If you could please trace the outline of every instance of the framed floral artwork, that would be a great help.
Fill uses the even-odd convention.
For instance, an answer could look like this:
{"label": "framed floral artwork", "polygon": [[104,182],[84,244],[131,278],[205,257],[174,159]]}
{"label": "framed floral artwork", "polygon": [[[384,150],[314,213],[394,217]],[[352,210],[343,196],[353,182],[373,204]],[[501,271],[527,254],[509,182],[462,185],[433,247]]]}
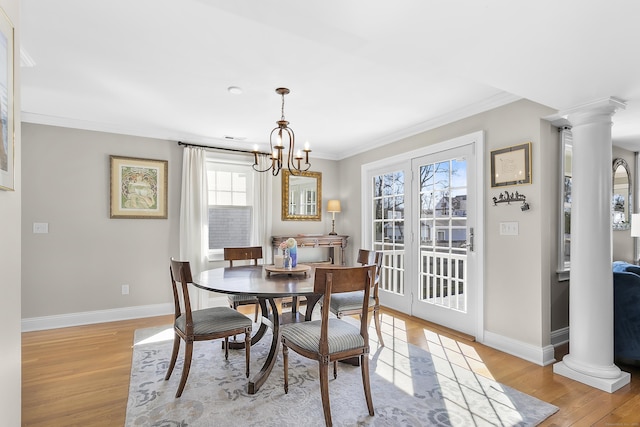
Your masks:
{"label": "framed floral artwork", "polygon": [[130,218],[167,219],[167,213],[168,161],[114,156],[113,154],[110,158],[110,218]]}
{"label": "framed floral artwork", "polygon": [[0,134],[0,189],[5,190],[14,190],[15,173],[14,170],[14,29],[13,25],[4,11],[0,8],[0,123],[1,127]]}

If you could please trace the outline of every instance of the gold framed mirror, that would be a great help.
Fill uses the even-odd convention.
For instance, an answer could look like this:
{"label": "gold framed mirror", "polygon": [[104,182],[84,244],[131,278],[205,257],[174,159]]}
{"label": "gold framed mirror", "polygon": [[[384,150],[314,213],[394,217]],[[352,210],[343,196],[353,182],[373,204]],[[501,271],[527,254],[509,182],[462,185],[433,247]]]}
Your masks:
{"label": "gold framed mirror", "polygon": [[282,181],[282,221],[321,221],[322,207],[322,177],[320,172],[301,172],[295,175],[287,170],[283,170]]}

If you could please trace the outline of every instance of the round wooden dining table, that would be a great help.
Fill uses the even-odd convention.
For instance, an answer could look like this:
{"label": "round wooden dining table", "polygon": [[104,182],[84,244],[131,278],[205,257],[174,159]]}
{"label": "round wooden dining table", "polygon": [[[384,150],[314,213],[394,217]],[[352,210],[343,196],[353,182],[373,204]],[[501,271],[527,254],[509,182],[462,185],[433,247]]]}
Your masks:
{"label": "round wooden dining table", "polygon": [[[248,394],[255,394],[271,373],[280,348],[280,324],[298,321],[310,321],[314,306],[322,296],[313,292],[314,273],[312,268],[311,273],[302,274],[290,273],[275,274],[266,271],[262,265],[256,266],[239,266],[213,269],[204,271],[192,279],[195,286],[204,290],[228,294],[245,295],[252,295],[258,298],[262,314],[258,331],[253,335],[251,341],[252,345],[265,337],[267,330],[272,328],[272,340],[268,355],[259,373],[251,378],[248,385]],[[280,313],[276,302],[276,298],[291,297],[295,299],[302,296],[306,297],[307,302],[304,319],[298,312],[294,303],[291,316],[285,316]],[[229,342],[230,348],[244,348],[244,342]]]}

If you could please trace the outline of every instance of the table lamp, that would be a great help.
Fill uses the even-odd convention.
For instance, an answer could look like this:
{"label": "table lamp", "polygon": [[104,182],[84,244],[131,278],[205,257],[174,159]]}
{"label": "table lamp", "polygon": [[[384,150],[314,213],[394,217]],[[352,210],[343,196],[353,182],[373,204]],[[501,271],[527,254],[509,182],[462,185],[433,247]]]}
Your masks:
{"label": "table lamp", "polygon": [[330,200],[328,201],[327,210],[328,212],[332,213],[332,231],[328,234],[331,235],[338,235],[335,231],[335,213],[337,213],[341,212],[340,200]]}

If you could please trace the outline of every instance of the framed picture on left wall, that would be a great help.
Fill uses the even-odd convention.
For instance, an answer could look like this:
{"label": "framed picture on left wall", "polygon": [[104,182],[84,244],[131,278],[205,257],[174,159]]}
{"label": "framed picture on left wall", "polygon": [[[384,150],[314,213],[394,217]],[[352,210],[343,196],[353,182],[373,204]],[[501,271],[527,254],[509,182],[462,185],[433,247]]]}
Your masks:
{"label": "framed picture on left wall", "polygon": [[5,190],[15,190],[14,153],[14,29],[13,25],[4,11],[0,8],[0,123],[1,127],[0,136],[0,189]]}
{"label": "framed picture on left wall", "polygon": [[167,219],[168,161],[116,156],[110,155],[110,218]]}

